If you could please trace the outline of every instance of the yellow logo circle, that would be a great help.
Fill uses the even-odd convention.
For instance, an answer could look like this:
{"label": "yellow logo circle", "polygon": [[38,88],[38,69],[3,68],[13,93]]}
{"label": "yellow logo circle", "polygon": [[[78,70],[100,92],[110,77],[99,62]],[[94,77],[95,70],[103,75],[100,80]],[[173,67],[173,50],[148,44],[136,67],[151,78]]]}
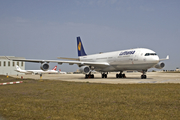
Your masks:
{"label": "yellow logo circle", "polygon": [[81,42],[79,42],[78,47],[79,52],[81,49]]}

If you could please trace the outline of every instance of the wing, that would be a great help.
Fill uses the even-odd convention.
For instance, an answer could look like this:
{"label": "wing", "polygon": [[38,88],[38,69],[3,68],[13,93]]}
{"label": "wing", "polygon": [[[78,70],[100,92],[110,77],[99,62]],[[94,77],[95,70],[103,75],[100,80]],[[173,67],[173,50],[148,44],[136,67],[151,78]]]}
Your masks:
{"label": "wing", "polygon": [[26,70],[26,73],[33,73],[35,72],[31,71]]}
{"label": "wing", "polygon": [[76,64],[80,66],[87,65],[97,67],[105,67],[109,66],[109,63],[105,62],[93,62],[79,61],[68,61],[54,60],[45,60],[31,59],[15,59],[6,57],[7,59],[15,61],[21,61],[28,62],[43,63],[47,63],[51,62],[60,64],[67,63],[70,65]]}
{"label": "wing", "polygon": [[56,57],[59,59],[63,59],[70,60],[74,60],[79,61],[79,58],[72,58],[60,57]]}

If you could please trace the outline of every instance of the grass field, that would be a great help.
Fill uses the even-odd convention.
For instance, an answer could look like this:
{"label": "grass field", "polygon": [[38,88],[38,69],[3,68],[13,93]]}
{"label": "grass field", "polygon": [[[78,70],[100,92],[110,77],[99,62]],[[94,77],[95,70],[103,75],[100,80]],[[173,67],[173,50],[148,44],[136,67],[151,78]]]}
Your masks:
{"label": "grass field", "polygon": [[[3,118],[9,120],[42,120],[46,119],[55,120],[118,120],[122,119],[133,120],[143,119],[147,120],[151,119],[160,120],[160,119],[167,120],[175,120],[180,119],[180,84],[114,84],[99,84],[70,82],[66,82],[51,80],[25,80],[24,78],[23,83],[19,84],[9,85],[0,86],[0,119]],[[3,76],[0,76],[1,83],[8,81],[18,81],[22,79],[11,78],[7,78]]]}

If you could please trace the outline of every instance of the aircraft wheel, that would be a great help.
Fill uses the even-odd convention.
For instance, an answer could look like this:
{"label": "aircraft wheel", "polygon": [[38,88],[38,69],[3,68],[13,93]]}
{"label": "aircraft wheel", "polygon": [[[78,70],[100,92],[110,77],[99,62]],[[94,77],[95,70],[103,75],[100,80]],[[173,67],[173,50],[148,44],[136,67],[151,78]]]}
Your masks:
{"label": "aircraft wheel", "polygon": [[105,77],[103,73],[102,76],[103,79]]}
{"label": "aircraft wheel", "polygon": [[90,78],[94,78],[94,74],[86,74],[85,77],[85,79]]}
{"label": "aircraft wheel", "polygon": [[122,78],[122,74],[119,74],[119,78]]}
{"label": "aircraft wheel", "polygon": [[104,77],[107,78],[107,74],[104,74]]}
{"label": "aircraft wheel", "polygon": [[119,74],[116,74],[116,78],[119,78]]}
{"label": "aircraft wheel", "polygon": [[87,73],[85,76],[85,79],[89,78],[88,77]]}
{"label": "aircraft wheel", "polygon": [[102,76],[102,78],[107,78],[107,74],[103,73]]}
{"label": "aircraft wheel", "polygon": [[144,79],[148,78],[146,77],[148,76],[144,75]]}
{"label": "aircraft wheel", "polygon": [[146,79],[148,77],[145,75],[141,75],[141,79]]}
{"label": "aircraft wheel", "polygon": [[125,78],[126,78],[125,74],[122,74],[122,77]]}

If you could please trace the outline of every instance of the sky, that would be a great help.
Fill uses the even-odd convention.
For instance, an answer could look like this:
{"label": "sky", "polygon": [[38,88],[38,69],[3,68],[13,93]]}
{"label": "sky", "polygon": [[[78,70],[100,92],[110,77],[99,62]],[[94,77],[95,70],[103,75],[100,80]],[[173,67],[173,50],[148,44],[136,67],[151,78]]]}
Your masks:
{"label": "sky", "polygon": [[[147,48],[156,52],[160,58],[165,58],[167,55],[171,56],[169,60],[163,61],[166,65],[164,69],[176,69],[176,67],[180,67],[180,9],[180,0],[0,0],[0,56],[9,56],[24,57],[27,59],[48,59],[55,60],[59,57],[64,57],[77,58],[77,48],[76,37],[80,36],[87,54],[93,54],[101,52],[106,52],[129,49],[132,48]],[[64,65],[58,65],[58,69],[65,71],[76,71],[79,67],[76,65],[62,64]],[[26,63],[26,69],[40,69],[40,63]],[[57,64],[51,63],[49,68],[53,68]]]}

